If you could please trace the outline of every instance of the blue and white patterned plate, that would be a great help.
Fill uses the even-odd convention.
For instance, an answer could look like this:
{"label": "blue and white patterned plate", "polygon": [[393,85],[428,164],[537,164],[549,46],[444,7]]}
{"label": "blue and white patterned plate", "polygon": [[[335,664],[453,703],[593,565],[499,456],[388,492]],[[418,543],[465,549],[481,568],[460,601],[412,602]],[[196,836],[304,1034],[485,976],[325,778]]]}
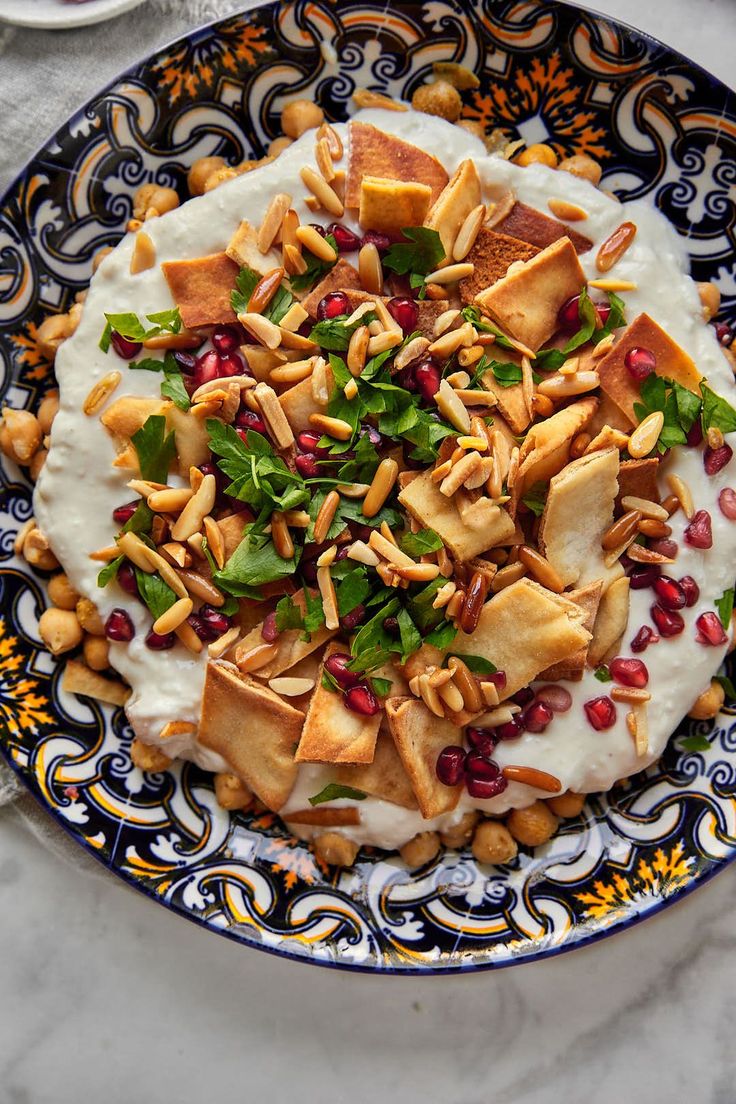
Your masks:
{"label": "blue and white patterned plate", "polygon": [[[282,103],[298,95],[318,99],[331,119],[345,118],[355,86],[408,98],[438,60],[454,60],[477,72],[482,86],[468,97],[465,114],[530,142],[549,141],[562,156],[588,152],[604,166],[604,184],[627,198],[649,194],[688,241],[695,279],[719,279],[727,318],[736,316],[735,218],[736,108],[733,94],[692,63],[637,32],[552,0],[444,0],[386,5],[380,0],[297,0],[275,3],[193,32],[132,69],[79,112],[50,139],[5,196],[0,211],[0,349],[3,402],[32,407],[54,379],[37,346],[37,326],[49,311],[66,310],[90,278],[92,254],[121,237],[137,187],[148,180],[176,186],[184,197],[186,170],[198,157],[221,153],[233,162],[260,155],[277,130]],[[217,806],[210,777],[187,765],[147,778],[130,764],[131,733],[123,714],[62,692],[58,667],[41,645],[35,623],[44,603],[44,580],[12,557],[13,536],[31,513],[31,488],[17,470],[3,469],[0,527],[0,750],[35,796],[79,842],[121,877],[170,908],[244,943],[319,963],[368,970],[419,972],[500,966],[566,950],[636,922],[698,886],[736,856],[736,707],[732,702],[717,723],[690,726],[709,739],[708,751],[679,751],[684,726],[656,767],[604,797],[596,797],[549,844],[499,870],[479,867],[468,854],[445,853],[427,868],[411,874],[398,859],[364,850],[353,870],[326,870],[273,816],[230,815]]]}

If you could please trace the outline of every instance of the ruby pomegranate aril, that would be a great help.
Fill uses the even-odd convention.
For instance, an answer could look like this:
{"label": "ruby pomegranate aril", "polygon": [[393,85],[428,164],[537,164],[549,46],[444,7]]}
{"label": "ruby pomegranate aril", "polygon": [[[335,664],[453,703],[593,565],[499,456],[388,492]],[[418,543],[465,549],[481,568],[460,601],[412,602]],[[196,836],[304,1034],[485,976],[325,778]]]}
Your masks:
{"label": "ruby pomegranate aril", "polygon": [[625,366],[631,377],[637,382],[642,382],[656,369],[656,358],[651,350],[641,347],[632,347],[626,354],[624,360]]}
{"label": "ruby pomegranate aril", "polygon": [[332,223],[327,228],[327,233],[334,236],[337,246],[338,252],[354,252],[361,248],[361,239],[353,231],[339,223]]}
{"label": "ruby pomegranate aril", "polygon": [[524,731],[523,724],[516,716],[509,721],[495,727],[495,733],[499,740],[506,740],[515,739],[521,736]]}
{"label": "ruby pomegranate aril", "polygon": [[736,491],[731,488],[723,488],[719,494],[718,503],[721,514],[731,521],[736,520]]}
{"label": "ruby pomegranate aril", "polygon": [[618,656],[609,662],[609,671],[614,680],[622,686],[632,687],[642,689],[647,685],[649,677],[648,669],[642,660]]}
{"label": "ruby pomegranate aril", "polygon": [[393,616],[389,616],[383,621],[382,626],[385,631],[390,635],[395,636],[399,634],[399,626],[398,619]]}
{"label": "ruby pomegranate aril", "polygon": [[141,500],[139,499],[122,505],[114,509],[112,515],[113,520],[121,526],[126,524],[133,516]]}
{"label": "ruby pomegranate aril", "polygon": [[365,620],[366,610],[362,604],[358,604],[354,609],[340,618],[340,627],[347,632],[352,632]]}
{"label": "ruby pomegranate aril", "polygon": [[584,703],[584,707],[588,720],[592,727],[598,731],[605,730],[612,727],[616,721],[617,713],[616,708],[612,700],[607,696],[601,696]]}
{"label": "ruby pomegranate aril", "polygon": [[638,590],[653,587],[662,570],[660,566],[656,564],[648,564],[650,565],[639,566],[635,566],[629,577],[630,586],[632,590]]}
{"label": "ruby pomegranate aril", "polygon": [[540,700],[535,700],[524,710],[523,717],[523,724],[527,731],[538,734],[544,732],[553,718],[553,712],[549,705],[544,701]]}
{"label": "ruby pomegranate aril", "polygon": [[466,738],[470,746],[480,754],[488,757],[494,749],[498,741],[497,735],[492,729],[469,726],[466,730]]}
{"label": "ruby pomegranate aril", "polygon": [[234,326],[223,325],[215,328],[212,334],[212,343],[217,352],[225,356],[235,352],[243,340],[241,335]]}
{"label": "ruby pomegranate aril", "polygon": [[317,571],[316,562],[313,560],[306,560],[302,559],[300,570],[303,578],[305,582],[311,585],[315,585],[317,581]]}
{"label": "ruby pomegranate aril", "polygon": [[278,638],[280,634],[276,624],[276,615],[275,611],[270,611],[265,617],[261,627],[261,637],[267,643],[274,643]]}
{"label": "ruby pomegranate aril", "polygon": [[379,701],[372,689],[366,684],[359,684],[346,691],[343,695],[343,699],[347,708],[353,712],[362,716],[373,716],[380,712],[381,708]]}
{"label": "ruby pomegranate aril", "polygon": [[568,690],[561,686],[554,684],[548,684],[539,688],[536,693],[537,700],[543,702],[555,713],[563,713],[568,711],[572,705],[572,696]]}
{"label": "ruby pomegranate aril", "polygon": [[134,568],[131,563],[126,561],[119,568],[117,574],[117,581],[123,590],[129,594],[135,596],[139,595],[136,576]]}
{"label": "ruby pomegranate aril", "polygon": [[686,595],[680,584],[674,579],[668,576],[662,575],[654,581],[653,588],[660,604],[667,610],[678,610],[683,608],[687,605]]}
{"label": "ruby pomegranate aril", "polygon": [[530,687],[524,687],[519,690],[512,696],[512,700],[514,703],[523,707],[530,703],[534,698],[534,693]]}
{"label": "ruby pomegranate aril", "polygon": [[213,606],[205,604],[199,609],[199,616],[211,629],[216,634],[216,638],[222,635],[230,629],[231,625],[231,619]]}
{"label": "ruby pomegranate aril", "polygon": [[117,642],[128,642],[133,639],[135,632],[134,626],[129,614],[124,609],[118,608],[114,608],[108,616],[105,622],[105,635],[109,640]]}
{"label": "ruby pomegranate aril", "polygon": [[705,448],[703,456],[704,469],[707,475],[712,476],[716,474],[724,468],[729,462],[733,455],[733,450],[729,445],[725,443],[718,448],[713,449],[709,447]]}
{"label": "ruby pomegranate aril", "polygon": [[152,650],[167,650],[173,647],[176,642],[176,637],[174,633],[162,634],[158,634],[150,630],[145,639],[145,643],[148,648]]}
{"label": "ruby pomegranate aril", "polygon": [[410,333],[416,328],[418,316],[418,308],[415,302],[409,298],[395,297],[388,301],[387,306],[388,311],[397,323],[401,326],[402,330],[405,335]]}
{"label": "ruby pomegranate aril", "polygon": [[306,431],[297,435],[297,445],[302,452],[316,452],[321,435]]}
{"label": "ruby pomegranate aril", "polygon": [[197,614],[192,614],[186,619],[189,625],[203,643],[212,643],[217,639],[219,634],[210,627],[204,619]]}
{"label": "ruby pomegranate aril", "polygon": [[712,547],[713,540],[710,514],[705,510],[700,510],[695,513],[684,531],[684,536],[686,543],[693,547],[701,549],[708,549]]}
{"label": "ruby pomegranate aril", "polygon": [[714,325],[715,332],[717,339],[721,345],[727,347],[732,344],[734,337],[734,333],[731,327],[726,322],[716,322]]}
{"label": "ruby pomegranate aril", "polygon": [[486,674],[482,675],[483,681],[491,682],[499,690],[505,689],[507,682],[507,676],[505,671],[500,670],[490,674]]}
{"label": "ruby pomegranate aril", "polygon": [[191,375],[195,372],[197,363],[197,358],[193,353],[182,350],[175,350],[173,356],[175,361],[182,374],[187,376]]}
{"label": "ruby pomegranate aril", "polygon": [[569,332],[573,332],[579,329],[580,325],[580,318],[579,309],[580,295],[576,295],[567,300],[559,310],[557,319],[559,327]]}
{"label": "ruby pomegranate aril", "polygon": [[649,645],[658,643],[660,638],[650,627],[645,625],[641,627],[635,635],[630,644],[631,652],[638,653],[644,652]]}
{"label": "ruby pomegranate aril", "polygon": [[465,776],[465,769],[466,753],[463,747],[456,745],[447,745],[439,754],[436,764],[436,774],[439,781],[446,786],[455,786],[461,783]]}
{"label": "ruby pomegranate aril", "polygon": [[688,447],[696,447],[700,445],[703,439],[703,435],[702,426],[700,420],[696,420],[691,427],[687,434],[687,443]]}
{"label": "ruby pomegranate aril", "polygon": [[294,458],[294,463],[299,474],[304,478],[316,478],[319,474],[319,468],[316,456],[311,453],[298,454]]}
{"label": "ruby pomegranate aril", "polygon": [[440,365],[431,357],[423,358],[413,369],[413,376],[416,388],[425,402],[430,403],[434,402],[434,395],[439,391],[442,377]]}
{"label": "ruby pomegranate aril", "polygon": [[267,428],[261,417],[255,412],[246,408],[239,411],[236,416],[235,423],[236,427],[245,431],[252,430],[257,432],[263,435],[267,435]]}
{"label": "ruby pomegranate aril", "polygon": [[720,646],[728,641],[728,636],[719,618],[716,613],[710,611],[702,614],[696,619],[696,627],[697,631],[696,638],[698,642],[708,646]]}
{"label": "ruby pomegranate aril", "polygon": [[506,790],[508,783],[505,777],[500,772],[495,778],[487,779],[472,777],[467,778],[466,783],[467,792],[472,797],[479,800],[487,800],[496,797]]}
{"label": "ruby pomegranate aril", "polygon": [[142,347],[141,343],[127,339],[115,331],[113,331],[110,336],[111,345],[118,356],[127,361],[132,360],[140,351]]}
{"label": "ruby pomegranate aril", "polygon": [[386,234],[372,230],[367,230],[363,236],[362,241],[362,245],[371,244],[375,245],[379,253],[387,251],[393,243],[391,238]]}
{"label": "ruby pomegranate aril", "polygon": [[335,318],[344,315],[349,314],[349,301],[345,293],[337,291],[328,293],[319,302],[317,308],[317,317],[318,321],[322,321]]}
{"label": "ruby pomegranate aril", "polygon": [[347,690],[357,686],[361,680],[361,676],[356,672],[349,670],[349,665],[352,661],[352,656],[347,653],[334,653],[325,660],[324,666],[326,671],[342,689]]}
{"label": "ruby pomegranate aril", "polygon": [[500,773],[500,769],[497,764],[477,750],[468,751],[465,761],[465,769],[466,775],[470,778],[489,780],[497,778]]}
{"label": "ruby pomegranate aril", "polygon": [[679,549],[675,541],[668,538],[660,538],[648,541],[648,546],[649,550],[673,560],[676,559]]}
{"label": "ruby pomegranate aril", "polygon": [[673,637],[679,635],[683,632],[685,626],[684,621],[680,613],[676,611],[667,610],[658,604],[653,604],[650,610],[651,615],[659,633],[663,637]]}
{"label": "ruby pomegranate aril", "polygon": [[199,387],[220,377],[221,356],[215,349],[210,349],[196,358],[196,363],[194,372],[191,378],[188,382],[192,390],[196,390]]}
{"label": "ruby pomegranate aril", "polygon": [[689,608],[695,605],[699,598],[700,594],[700,588],[692,576],[686,575],[679,580],[679,585],[685,595],[685,606]]}

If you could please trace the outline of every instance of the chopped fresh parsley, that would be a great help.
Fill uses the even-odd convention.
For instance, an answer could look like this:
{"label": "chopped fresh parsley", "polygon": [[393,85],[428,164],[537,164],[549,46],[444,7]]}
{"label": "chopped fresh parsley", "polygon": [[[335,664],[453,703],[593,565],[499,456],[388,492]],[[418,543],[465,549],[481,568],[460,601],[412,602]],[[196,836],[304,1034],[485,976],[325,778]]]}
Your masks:
{"label": "chopped fresh parsley", "polygon": [[605,665],[601,665],[594,671],[594,676],[599,682],[606,683],[612,681],[612,677],[607,666]]}
{"label": "chopped fresh parsley", "polygon": [[[392,528],[401,528],[402,523],[402,517],[399,511],[389,506],[384,506],[373,518],[365,518],[362,512],[362,501],[357,499],[350,499],[341,497],[332,523],[325,539],[329,541],[334,539],[345,528],[348,521],[354,521],[372,528],[379,528],[384,521]],[[312,541],[314,531],[314,524],[327,492],[319,490],[314,496],[308,506],[311,521],[306,533],[306,541]]]}
{"label": "chopped fresh parsley", "polygon": [[383,258],[383,267],[402,275],[409,273],[424,277],[436,269],[445,256],[445,251],[439,234],[434,230],[423,227],[406,227],[402,232],[405,241],[392,245]]}
{"label": "chopped fresh parsley", "polygon": [[495,345],[500,348],[509,349],[514,349],[515,347],[505,334],[486,317],[481,316],[479,308],[473,305],[469,305],[462,309],[461,313],[464,320],[472,323],[479,332],[495,334],[496,340]]}
{"label": "chopped fresh parsley", "polygon": [[169,309],[146,316],[147,321],[154,324],[150,327],[146,327],[140,320],[137,315],[131,312],[119,313],[105,313],[106,324],[99,342],[100,349],[106,353],[110,350],[112,332],[118,333],[122,337],[135,342],[142,342],[163,333],[179,333],[183,324],[177,307]]}
{"label": "chopped fresh parsley", "polygon": [[711,744],[707,737],[703,735],[696,734],[690,736],[682,737],[679,742],[679,749],[688,752],[704,752],[710,750]]}
{"label": "chopped fresh parsley", "polygon": [[734,600],[735,590],[733,587],[724,591],[720,598],[715,600],[715,604],[719,614],[720,619],[724,628],[728,629],[730,625],[734,606]]}
{"label": "chopped fresh parsley", "polygon": [[304,626],[304,618],[301,610],[291,597],[287,595],[281,598],[278,602],[275,609],[275,621],[276,627],[279,633],[292,629],[302,629]]}
{"label": "chopped fresh parsley", "polygon": [[425,639],[426,643],[442,650],[450,645],[454,640],[457,634],[457,629],[453,623],[443,619],[443,621],[429,632]]}
{"label": "chopped fresh parsley", "polygon": [[98,574],[97,579],[97,586],[104,589],[112,580],[116,578],[119,569],[125,559],[122,554],[111,561],[102,568]]}
{"label": "chopped fresh parsley", "polygon": [[137,454],[142,478],[151,482],[166,483],[170,466],[176,454],[174,431],[166,437],[166,418],[162,415],[150,415],[142,427],[132,435],[131,439]]}
{"label": "chopped fresh parsley", "polygon": [[499,385],[505,388],[521,383],[522,379],[522,367],[511,362],[500,363],[496,361],[492,361],[486,365],[486,370],[490,369]]}
{"label": "chopped fresh parsley", "polygon": [[150,534],[154,513],[144,500],[141,499],[137,506],[135,511],[129,520],[123,526],[122,532],[132,532],[138,534]]}
{"label": "chopped fresh parsley", "polygon": [[703,400],[701,420],[704,434],[710,427],[719,429],[724,433],[736,432],[736,410],[724,399],[715,393],[703,382],[700,387]]}
{"label": "chopped fresh parsley", "polygon": [[370,593],[371,587],[365,566],[356,565],[350,567],[341,579],[336,580],[336,592],[339,616],[344,617],[361,605]]}
{"label": "chopped fresh parsley", "polygon": [[135,566],[136,582],[140,596],[148,608],[155,621],[177,601],[177,595],[164,581],[158,573],[150,574]]}
{"label": "chopped fresh parsley", "polygon": [[422,529],[415,533],[406,533],[399,540],[399,548],[409,556],[416,559],[425,554],[440,550],[443,546],[443,541],[433,529]]}
{"label": "chopped fresh parsley", "polygon": [[726,696],[730,701],[736,701],[736,689],[730,677],[726,675],[718,675],[714,678],[724,689]]}
{"label": "chopped fresh parsley", "polygon": [[236,597],[252,597],[260,600],[262,596],[257,588],[287,577],[296,571],[301,553],[301,548],[295,549],[295,555],[290,559],[284,559],[278,554],[270,537],[256,529],[255,523],[245,526],[244,537],[222,569],[213,574],[213,580],[217,586]]}
{"label": "chopped fresh parsley", "polygon": [[232,481],[226,489],[226,493],[249,505],[258,513],[268,508],[269,515],[274,509],[281,511],[301,507],[309,501],[309,493],[301,476],[291,471],[283,460],[274,454],[272,444],[257,431],[248,430],[244,442],[233,427],[213,418],[206,421],[210,449],[218,458],[218,467]]}
{"label": "chopped fresh parsley", "polygon": [[324,350],[335,352],[341,352],[347,350],[353,333],[361,326],[366,326],[377,317],[373,311],[367,313],[348,325],[347,321],[348,315],[342,315],[332,319],[326,319],[316,323],[310,334],[310,340],[316,343]]}
{"label": "chopped fresh parsley", "polygon": [[152,358],[145,358],[139,361],[133,361],[129,363],[129,368],[133,370],[143,370],[155,372],[163,372],[165,378],[161,385],[161,393],[162,397],[171,399],[181,410],[188,410],[191,404],[184,383],[182,374],[172,353],[167,351],[163,360]]}
{"label": "chopped fresh parsley", "polygon": [[540,517],[543,513],[546,505],[547,489],[546,485],[536,482],[522,498],[522,502],[536,517]]}
{"label": "chopped fresh parsley", "polygon": [[364,800],[367,795],[362,791],[356,789],[349,786],[336,783],[328,783],[319,793],[308,799],[311,806],[316,806],[331,801],[341,799]]}
{"label": "chopped fresh parsley", "polygon": [[406,609],[401,608],[398,613],[397,618],[399,627],[401,651],[401,658],[402,662],[406,662],[409,657],[421,647],[422,643],[422,637],[415,625]]}

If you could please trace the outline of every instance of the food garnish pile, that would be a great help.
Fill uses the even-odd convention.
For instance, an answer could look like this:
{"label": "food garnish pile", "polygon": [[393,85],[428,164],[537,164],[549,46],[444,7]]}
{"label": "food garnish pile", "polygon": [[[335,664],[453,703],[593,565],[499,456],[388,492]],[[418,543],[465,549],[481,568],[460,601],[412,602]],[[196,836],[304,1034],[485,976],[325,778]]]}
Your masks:
{"label": "food garnish pile", "polygon": [[[264,164],[308,131],[318,167],[300,170],[313,223],[301,222],[288,193],[274,194],[260,222],[241,221],[220,253],[161,263],[174,306],[145,316],[111,311],[99,320],[110,371],[91,388],[83,413],[101,421],[115,445],[114,473],[124,491],[111,519],[109,546],[88,550],[99,565],[98,586],[142,603],[151,612],[145,646],[154,652],[182,648],[206,665],[199,723],[170,716],[155,746],[134,740],[132,758],[145,771],[167,767],[166,740],[188,734],[227,765],[216,776],[216,794],[224,808],[284,810],[303,764],[322,764],[328,782],[283,818],[327,863],[350,865],[359,849],[362,802],[368,797],[441,823],[411,834],[400,853],[414,868],[434,858],[441,846],[471,845],[478,861],[502,863],[549,839],[561,818],[578,816],[585,800],[546,770],[493,758],[497,747],[569,722],[594,737],[624,716],[637,758],[650,763],[648,655],[686,631],[685,613],[701,598],[695,578],[679,574],[671,518],[685,514],[684,543],[705,551],[713,542],[711,513],[699,505],[697,488],[667,470],[670,454],[697,449],[706,482],[732,459],[724,434],[736,430],[736,410],[709,386],[691,357],[646,313],[630,316],[625,296],[637,285],[617,277],[617,266],[636,238],[637,225],[625,219],[595,251],[595,279],[587,279],[580,258],[592,252],[584,208],[551,194],[545,211],[520,202],[510,190],[488,202],[473,156],[449,175],[433,155],[365,121],[334,130],[315,105],[296,100],[284,109],[284,130]],[[54,573],[39,632],[55,656],[81,648],[66,664],[64,688],[121,705],[129,691],[109,670],[109,644],[130,642],[137,631],[123,601],[102,620],[90,596],[80,597],[64,574]],[[50,392],[36,414],[5,408],[0,440],[4,453],[39,477],[58,398]],[[179,204],[172,190],[148,184],[137,194],[130,273],[145,272],[160,264],[147,225]],[[562,197],[570,173],[598,185],[601,168],[586,156],[559,163],[552,148],[509,146],[495,134],[482,136],[498,156],[557,169]],[[457,122],[466,72],[445,66],[439,80],[418,91],[415,108]],[[730,589],[686,627],[698,647],[727,650],[733,601]],[[31,520],[15,546],[34,567],[53,573],[60,567],[47,538]],[[207,192],[261,163],[233,169],[210,157],[190,170],[191,193]],[[38,335],[51,356],[76,327],[84,296],[70,313],[46,319]],[[694,704],[692,716],[713,718],[723,702],[724,688],[715,679]],[[503,817],[482,806],[514,784],[529,795]],[[647,622],[629,625],[630,593],[647,587],[652,598]],[[571,712],[574,685],[593,669],[601,685]],[[161,397],[135,394],[136,373],[159,373]],[[721,516],[736,521],[736,491],[724,487],[717,501]],[[719,310],[717,288],[700,286],[706,322]],[[369,93],[358,93],[360,105],[407,109]],[[729,357],[730,329],[719,323],[716,333]]]}

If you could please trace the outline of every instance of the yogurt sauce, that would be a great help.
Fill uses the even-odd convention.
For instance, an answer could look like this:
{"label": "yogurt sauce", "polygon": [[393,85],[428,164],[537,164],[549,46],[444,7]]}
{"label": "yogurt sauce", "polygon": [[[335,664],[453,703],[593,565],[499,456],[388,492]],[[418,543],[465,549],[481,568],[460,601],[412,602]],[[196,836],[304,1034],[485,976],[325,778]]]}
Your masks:
{"label": "yogurt sauce", "polygon": [[[116,530],[111,510],[131,497],[125,473],[112,467],[116,449],[98,418],[84,416],[81,407],[93,383],[116,367],[124,376],[115,398],[126,394],[159,396],[160,375],[142,371],[130,372],[112,351],[106,356],[98,347],[106,312],[132,311],[142,317],[173,305],[169,289],[158,265],[163,261],[190,258],[224,250],[243,216],[258,225],[274,192],[288,191],[302,222],[314,221],[298,171],[306,164],[316,167],[312,131],[286,149],[275,162],[240,177],[145,225],[156,249],[157,266],[132,277],[128,270],[135,237],[130,233],[103,262],[92,281],[77,332],[61,347],[55,364],[62,402],[52,430],[50,451],[34,494],[35,515],[76,590],[95,601],[104,619],[115,606],[128,610],[137,632],[130,644],[111,643],[111,662],[133,689],[126,712],[137,734],[147,743],[158,744],[161,727],[170,719],[198,722],[208,652],[195,657],[180,645],[163,653],[147,649],[143,641],[151,620],[146,610],[116,584],[100,590],[95,583],[100,564],[89,559],[89,552],[112,543]],[[714,548],[705,552],[690,547],[681,539],[685,520],[680,510],[670,522],[680,548],[673,574],[694,576],[702,594],[696,607],[682,611],[686,627],[682,635],[649,647],[643,657],[650,673],[649,754],[638,759],[625,722],[626,706],[618,704],[616,725],[605,733],[592,730],[585,716],[582,703],[607,691],[589,670],[580,683],[565,683],[574,698],[570,712],[556,717],[545,733],[499,744],[493,756],[499,764],[531,765],[559,777],[564,789],[585,792],[607,791],[616,780],[640,770],[659,758],[672,731],[722,662],[727,647],[709,648],[696,643],[694,622],[734,581],[736,526],[721,515],[717,502],[719,490],[736,482],[735,460],[713,478],[704,475],[701,450],[689,449],[667,461],[667,470],[678,473],[692,489],[696,508],[711,512]],[[522,169],[486,153],[481,143],[462,129],[425,114],[367,110],[357,117],[438,155],[450,174],[465,157],[475,158],[487,202],[510,187],[523,202],[546,212],[549,197],[566,198],[589,212],[582,229],[596,244],[580,261],[588,277],[594,279],[596,249],[625,218],[638,225],[637,237],[615,269],[616,277],[634,282],[638,289],[624,294],[628,320],[645,310],[690,354],[714,390],[736,405],[734,377],[711,329],[703,324],[698,292],[689,276],[685,246],[664,217],[644,200],[621,204],[583,180],[537,165]],[[500,797],[478,802],[464,794],[456,811],[434,820],[371,797],[360,803],[361,826],[340,830],[360,842],[393,849],[419,831],[449,826],[472,806],[497,814],[548,795],[514,782]],[[302,765],[297,783],[282,815],[305,806],[330,778],[330,766]],[[228,770],[226,762],[188,735],[166,740],[166,753],[191,759],[209,771]],[[621,652],[629,655],[628,643],[640,626],[648,623],[652,591],[632,591],[629,626]],[[346,125],[335,126],[346,142]]]}

